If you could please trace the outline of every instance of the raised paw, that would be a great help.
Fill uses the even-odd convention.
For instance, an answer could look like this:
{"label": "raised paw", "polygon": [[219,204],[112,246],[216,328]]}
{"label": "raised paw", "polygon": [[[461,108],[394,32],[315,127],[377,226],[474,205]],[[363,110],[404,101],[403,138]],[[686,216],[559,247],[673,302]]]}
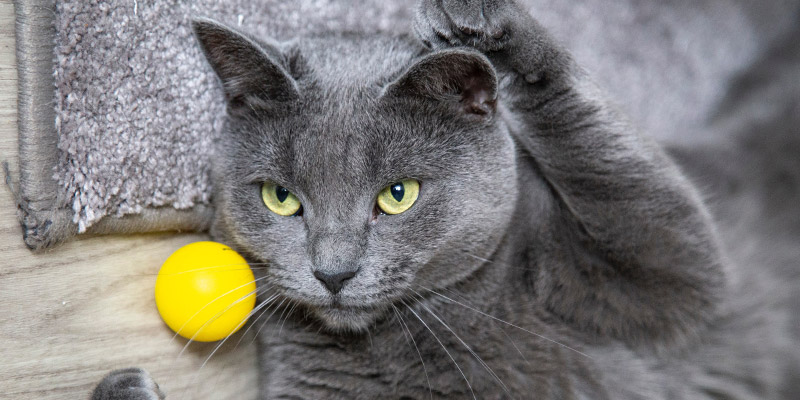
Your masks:
{"label": "raised paw", "polygon": [[483,52],[498,51],[503,49],[509,41],[511,26],[516,19],[528,16],[512,0],[421,0],[418,5],[414,26],[415,32],[427,47],[438,48],[457,46],[469,46]]}
{"label": "raised paw", "polygon": [[92,400],[163,400],[165,396],[148,372],[140,368],[129,368],[111,371],[97,386],[92,395]]}
{"label": "raised paw", "polygon": [[531,84],[544,82],[544,77],[555,78],[563,73],[570,61],[567,54],[557,46],[545,31],[525,9],[514,0],[420,0],[414,22],[415,33],[424,45],[435,50],[451,47],[471,47],[485,54],[501,73],[514,72]]}

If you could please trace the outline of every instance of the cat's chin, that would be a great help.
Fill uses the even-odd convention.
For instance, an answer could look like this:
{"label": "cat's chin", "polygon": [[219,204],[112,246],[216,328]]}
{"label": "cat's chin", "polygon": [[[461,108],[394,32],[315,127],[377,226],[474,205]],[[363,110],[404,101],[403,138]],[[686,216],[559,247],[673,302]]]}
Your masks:
{"label": "cat's chin", "polygon": [[335,333],[361,333],[366,332],[371,325],[376,321],[381,314],[381,310],[370,308],[371,309],[334,306],[332,307],[318,307],[314,310],[316,315],[328,330]]}

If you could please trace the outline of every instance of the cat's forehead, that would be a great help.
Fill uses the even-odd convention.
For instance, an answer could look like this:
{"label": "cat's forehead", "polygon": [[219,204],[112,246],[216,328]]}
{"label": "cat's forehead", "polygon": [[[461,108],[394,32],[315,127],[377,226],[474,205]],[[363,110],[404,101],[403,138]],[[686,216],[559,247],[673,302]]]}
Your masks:
{"label": "cat's forehead", "polygon": [[314,88],[329,94],[358,91],[364,88],[380,86],[399,74],[417,57],[426,51],[413,39],[401,36],[372,35],[368,36],[343,34],[339,33],[328,37],[319,37],[299,39],[293,44],[293,50],[299,61],[299,68],[303,69],[301,83],[312,83]]}
{"label": "cat's forehead", "polygon": [[296,130],[284,143],[292,148],[286,152],[285,164],[294,171],[295,180],[301,181],[307,185],[326,184],[333,182],[348,182],[358,186],[387,179],[395,179],[409,173],[412,165],[421,168],[424,163],[420,163],[416,156],[426,151],[432,144],[423,145],[419,139],[411,121],[393,121],[381,107],[371,103],[350,99],[349,106],[343,109],[339,103],[298,117],[307,119],[302,129]]}
{"label": "cat's forehead", "polygon": [[[303,180],[309,184],[317,182],[327,183],[339,180],[350,182],[357,181],[365,172],[376,168],[370,161],[372,155],[383,152],[384,147],[391,144],[377,139],[371,129],[364,129],[370,122],[367,115],[355,109],[348,110],[332,107],[303,115],[308,122],[289,139],[292,148],[291,159],[286,161],[295,172],[296,179]],[[352,103],[353,108],[359,104]]]}
{"label": "cat's forehead", "polygon": [[342,192],[357,193],[373,191],[396,180],[408,178],[423,179],[440,176],[464,163],[479,153],[480,146],[474,139],[480,135],[466,132],[460,127],[443,123],[442,117],[434,113],[393,107],[375,102],[351,97],[346,108],[340,104],[309,104],[294,111],[292,115],[272,121],[262,132],[263,140],[258,144],[262,168],[266,178],[278,180],[294,189],[318,194],[333,193],[340,197]]}

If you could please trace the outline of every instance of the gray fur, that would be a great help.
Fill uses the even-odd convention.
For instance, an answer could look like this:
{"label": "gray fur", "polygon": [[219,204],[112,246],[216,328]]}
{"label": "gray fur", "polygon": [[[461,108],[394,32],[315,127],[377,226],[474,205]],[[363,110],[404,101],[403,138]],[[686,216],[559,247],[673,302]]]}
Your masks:
{"label": "gray fur", "polygon": [[[771,271],[726,255],[729,225],[713,218],[691,183],[665,153],[610,106],[571,58],[521,6],[509,1],[421,1],[414,26],[419,38],[347,35],[304,37],[283,44],[256,42],[205,19],[195,24],[196,33],[227,94],[230,120],[214,170],[217,212],[211,233],[255,262],[269,262],[260,299],[272,298],[280,318],[269,319],[260,334],[261,398],[561,398],[612,399],[791,398],[797,377],[796,322],[787,311],[793,302],[776,284]],[[376,214],[375,195],[384,187],[406,177],[421,181],[418,203],[400,215]],[[267,180],[288,188],[304,203],[302,216],[282,217],[270,212],[261,201],[258,188]],[[358,273],[335,295],[312,275],[316,267],[335,264],[357,267]],[[689,152],[674,151],[687,170],[713,172]],[[258,65],[263,80],[245,85],[252,77],[241,65]],[[796,262],[786,261],[785,279],[797,279]],[[798,220],[784,227],[797,239]],[[715,206],[716,219],[729,213]],[[800,195],[780,192],[788,200]]]}
{"label": "gray fur", "polygon": [[140,368],[128,368],[116,370],[108,374],[103,380],[95,389],[92,395],[92,400],[163,400],[165,396],[157,384],[146,371]]}

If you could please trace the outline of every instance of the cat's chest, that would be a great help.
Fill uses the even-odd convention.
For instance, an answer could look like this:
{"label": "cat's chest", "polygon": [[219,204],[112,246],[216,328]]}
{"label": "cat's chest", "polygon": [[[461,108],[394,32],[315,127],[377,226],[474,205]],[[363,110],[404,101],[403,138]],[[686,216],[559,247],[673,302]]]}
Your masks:
{"label": "cat's chest", "polygon": [[378,330],[368,334],[343,338],[324,334],[295,321],[266,328],[260,334],[261,398],[331,398],[331,393],[336,393],[335,398],[467,398],[473,397],[489,399],[524,398],[525,393],[537,393],[551,398],[555,387],[563,388],[566,381],[563,354],[549,342],[520,329],[474,317],[458,317],[441,312],[421,314],[408,313],[395,314],[387,318]]}

